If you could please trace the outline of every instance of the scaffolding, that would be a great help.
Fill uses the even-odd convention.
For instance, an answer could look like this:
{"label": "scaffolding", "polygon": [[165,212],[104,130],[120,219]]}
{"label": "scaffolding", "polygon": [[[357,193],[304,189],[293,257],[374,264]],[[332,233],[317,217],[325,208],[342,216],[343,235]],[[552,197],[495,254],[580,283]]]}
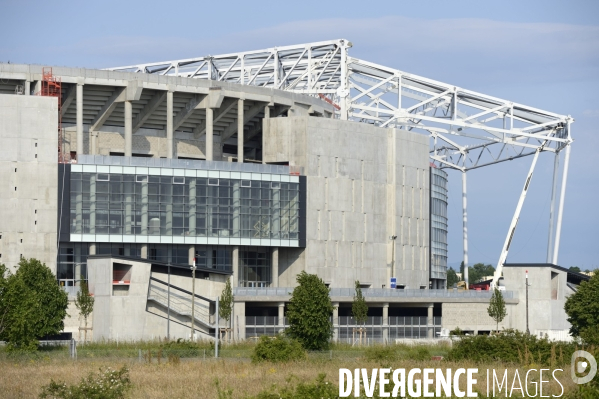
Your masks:
{"label": "scaffolding", "polygon": [[41,90],[38,95],[49,97],[53,97],[57,98],[58,107],[58,163],[70,163],[71,159],[70,154],[65,152],[63,148],[63,138],[64,132],[62,128],[62,82],[60,77],[54,76],[51,67],[43,67],[42,72]]}

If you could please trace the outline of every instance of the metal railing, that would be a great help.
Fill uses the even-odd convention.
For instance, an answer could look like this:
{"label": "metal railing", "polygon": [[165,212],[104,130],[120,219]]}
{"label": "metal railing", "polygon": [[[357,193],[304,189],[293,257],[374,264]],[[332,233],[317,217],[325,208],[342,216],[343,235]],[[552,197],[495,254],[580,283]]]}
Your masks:
{"label": "metal railing", "polygon": [[[383,332],[386,328],[388,332],[387,340],[400,339],[423,339],[428,338],[428,329],[433,327],[433,337],[438,337],[442,327],[442,317],[433,317],[433,324],[429,326],[427,316],[392,316],[387,318],[387,324],[383,324],[384,320],[381,316],[369,316],[364,324],[359,324],[350,316],[341,316],[336,319],[332,319],[333,327],[337,332],[337,339],[341,341],[346,341],[350,342],[357,337],[354,330],[363,329],[366,338],[373,342],[381,342],[384,336]],[[287,317],[283,319],[283,323],[279,325],[279,318],[276,316],[245,316],[246,329],[246,338],[255,338],[263,335],[270,336],[276,335],[288,327]]]}
{"label": "metal railing", "polygon": [[[170,311],[179,315],[191,318],[192,311],[191,310],[192,306],[191,293],[187,294],[184,290],[171,285],[170,300]],[[210,315],[210,303],[196,295],[196,299],[194,307],[194,314],[195,320],[209,327],[213,324],[214,315]],[[168,309],[169,307],[169,299],[168,288],[159,286],[159,280],[151,279],[148,294],[148,299],[158,303]]]}
{"label": "metal railing", "polygon": [[[401,289],[363,288],[362,292],[365,297],[405,298],[457,298],[490,299],[493,293],[492,291],[479,291],[471,290],[465,291],[438,289]],[[236,287],[234,290],[234,296],[289,296],[293,291],[294,287],[281,287],[277,288],[269,287],[265,288],[261,287]],[[353,297],[355,294],[355,288],[330,288],[330,297]],[[518,298],[517,291],[502,291],[504,299],[513,299]]]}
{"label": "metal railing", "polygon": [[280,175],[288,175],[292,174],[296,175],[303,174],[303,168],[294,167],[293,169],[286,165],[278,165],[230,162],[220,161],[191,160],[141,157],[108,156],[102,155],[86,155],[82,154],[78,156],[77,164],[98,165],[127,166],[149,167],[164,168],[187,169],[211,170],[253,173],[262,173]]}

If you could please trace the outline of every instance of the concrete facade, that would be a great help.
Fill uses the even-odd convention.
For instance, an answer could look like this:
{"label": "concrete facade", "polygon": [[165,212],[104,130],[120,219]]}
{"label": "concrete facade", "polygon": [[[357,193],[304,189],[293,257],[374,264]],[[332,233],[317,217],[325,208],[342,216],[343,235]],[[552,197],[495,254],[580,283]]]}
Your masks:
{"label": "concrete facade", "polygon": [[[166,337],[169,329],[171,339],[189,339],[191,335],[190,295],[182,293],[181,289],[191,291],[192,279],[188,276],[170,275],[171,295],[170,329],[167,327],[168,319],[168,312],[162,297],[158,298],[154,290],[158,289],[162,292],[168,288],[163,284],[156,285],[156,279],[168,283],[168,274],[154,270],[151,262],[140,261],[130,258],[116,258],[98,256],[88,259],[90,292],[95,298],[92,326],[94,341],[109,340],[121,340],[126,341],[149,340]],[[210,326],[215,323],[214,315],[215,309],[204,300],[196,298],[195,308],[196,320],[196,339],[210,339]],[[195,292],[211,299],[219,295],[224,287],[225,275],[213,273],[206,273],[208,277],[199,271],[196,276]],[[126,268],[128,281],[114,281],[114,270],[118,268]],[[192,274],[186,269],[186,274]],[[173,272],[178,268],[173,267]]]}
{"label": "concrete facade", "polygon": [[398,129],[386,129],[353,122],[311,117],[266,118],[264,132],[264,162],[288,162],[291,166],[302,167],[307,179],[307,247],[305,251],[279,249],[279,286],[294,286],[297,273],[302,270],[317,274],[332,287],[352,287],[355,280],[374,288],[389,287],[390,277],[397,277],[397,284],[407,289],[429,287],[429,180],[428,137]]}
{"label": "concrete facade", "polygon": [[504,266],[504,281],[510,288],[519,291],[521,300],[508,316],[510,326],[526,332],[526,271],[528,271],[529,278],[528,297],[529,328],[531,333],[568,330],[572,326],[568,322],[564,307],[566,299],[575,292],[572,285],[568,283],[568,271],[560,267],[549,265],[534,267],[522,266]]}
{"label": "concrete facade", "polygon": [[57,190],[58,164],[57,103],[56,99],[30,96],[0,94],[0,262],[14,269],[21,257],[41,259],[54,273],[56,271],[58,225],[57,227],[58,194]]}
{"label": "concrete facade", "polygon": [[[429,137],[409,131],[333,119],[333,105],[314,97],[256,86],[165,76],[55,67],[54,74],[62,79],[62,151],[81,161],[74,173],[86,173],[105,186],[116,187],[115,191],[93,191],[94,199],[75,198],[75,204],[97,201],[98,209],[114,218],[102,225],[107,232],[73,238],[71,213],[59,219],[62,194],[59,190],[57,99],[29,95],[39,91],[41,76],[40,66],[0,64],[0,261],[14,268],[21,256],[39,258],[55,272],[68,264],[72,275],[61,277],[72,295],[85,269],[96,304],[90,324],[94,340],[146,340],[167,335],[166,280],[176,292],[169,313],[171,338],[190,338],[192,281],[188,267],[194,257],[210,260],[194,280],[197,297],[197,335],[204,337],[214,333],[214,299],[220,295],[229,274],[236,293],[232,322],[233,336],[244,339],[247,330],[261,328],[257,320],[270,320],[273,334],[285,328],[285,305],[301,271],[317,274],[332,288],[331,299],[338,305],[333,316],[336,337],[353,329],[350,313],[355,281],[359,279],[370,307],[371,333],[381,332],[380,339],[386,342],[392,337],[431,338],[442,328],[460,328],[474,332],[494,330],[495,324],[486,312],[491,292],[461,292],[430,288],[430,194]],[[563,311],[564,300],[573,292],[570,273],[551,264],[530,269],[529,324],[532,333],[558,334],[569,327]],[[153,211],[141,201],[139,226],[133,219],[131,192],[120,191],[119,180],[107,178],[126,164],[137,184],[160,176],[160,190],[181,178],[209,178],[205,186],[226,187],[233,173],[238,175],[233,192],[230,199],[220,190],[198,195],[198,179],[183,193],[140,190],[140,199],[153,194]],[[504,268],[508,316],[499,327],[526,329],[525,287],[521,267]],[[237,210],[214,210],[204,214],[224,232],[240,230],[241,215],[261,215],[242,229],[258,235],[245,241],[231,235],[211,232],[204,243],[197,241],[197,211],[177,217],[190,222],[175,226],[173,215],[208,205]],[[301,229],[301,244],[286,246],[280,237],[268,238],[271,231],[282,232],[283,219]],[[148,212],[165,212],[166,233],[134,233],[148,229]],[[82,322],[71,302],[66,330],[77,333]],[[161,158],[191,158],[199,161],[182,166],[161,166]],[[262,168],[287,168],[275,178],[266,178]],[[283,201],[298,203],[306,218],[297,216],[296,207],[277,207]],[[30,88],[22,95],[9,95],[14,84]],[[292,190],[280,183],[293,181],[301,188]],[[444,288],[444,279],[437,275],[434,288]],[[281,200],[284,189],[300,194]],[[60,235],[61,263],[57,265],[57,242]],[[81,226],[79,215],[75,205],[75,230]],[[390,290],[391,277],[396,277],[398,290]],[[232,213],[231,228],[224,221],[227,214]],[[279,222],[263,222],[276,213]],[[137,171],[143,160],[136,157],[153,157]],[[233,171],[232,161],[247,169]],[[178,272],[167,274],[167,263]],[[102,155],[110,158],[82,156]]]}

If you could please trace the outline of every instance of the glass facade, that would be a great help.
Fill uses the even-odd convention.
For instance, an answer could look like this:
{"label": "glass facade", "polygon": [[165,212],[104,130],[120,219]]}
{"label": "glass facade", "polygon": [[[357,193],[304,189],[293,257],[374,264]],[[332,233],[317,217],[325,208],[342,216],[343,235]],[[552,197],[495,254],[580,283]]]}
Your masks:
{"label": "glass facade", "polygon": [[431,243],[431,254],[430,258],[431,262],[430,275],[430,279],[435,279],[446,280],[447,266],[447,231],[448,227],[447,208],[448,201],[447,178],[447,173],[442,170],[431,167],[430,183],[431,187],[430,211],[431,223],[430,237]]}
{"label": "glass facade", "polygon": [[59,252],[57,272],[57,278],[61,286],[73,286],[78,285],[79,281],[87,279],[87,257],[89,253],[89,245],[86,243],[61,243],[59,247]]}
{"label": "glass facade", "polygon": [[271,278],[271,253],[270,248],[251,248],[243,247],[239,249],[239,287],[266,287],[270,286]]}
{"label": "glass facade", "polygon": [[133,167],[83,165],[72,165],[70,177],[70,240],[88,242],[194,244],[270,246],[299,246],[299,177],[294,176],[233,172]]}
{"label": "glass facade", "polygon": [[[239,247],[239,286],[246,287],[269,287],[271,280],[271,249],[266,247]],[[61,286],[78,286],[79,281],[87,279],[87,261],[90,243],[66,243],[60,243],[58,269],[58,276]],[[233,247],[216,245],[195,245],[196,267],[232,272],[233,260]],[[190,246],[185,244],[147,244],[147,259],[166,264],[190,266],[189,255]],[[141,249],[143,244],[113,243],[95,243],[96,254],[141,258]]]}

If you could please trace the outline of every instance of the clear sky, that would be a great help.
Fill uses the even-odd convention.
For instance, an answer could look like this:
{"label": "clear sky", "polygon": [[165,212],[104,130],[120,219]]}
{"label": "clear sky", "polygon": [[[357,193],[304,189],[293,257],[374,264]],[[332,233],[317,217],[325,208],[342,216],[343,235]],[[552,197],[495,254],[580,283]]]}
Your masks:
{"label": "clear sky", "polygon": [[[0,62],[28,63],[99,68],[255,49],[340,38],[352,40],[351,55],[388,66],[521,103],[574,117],[572,150],[559,262],[563,266],[579,265],[582,269],[599,267],[599,174],[598,170],[599,78],[599,0],[492,1],[480,0],[377,1],[225,2],[181,1],[53,1],[2,0],[0,6],[3,16],[0,26]],[[527,158],[469,172],[469,198],[470,262],[496,263],[531,160]],[[508,262],[545,262],[553,157],[546,153],[541,156],[514,240]],[[459,174],[450,172],[450,243],[449,263],[456,266],[462,258],[461,229],[461,187]]]}

